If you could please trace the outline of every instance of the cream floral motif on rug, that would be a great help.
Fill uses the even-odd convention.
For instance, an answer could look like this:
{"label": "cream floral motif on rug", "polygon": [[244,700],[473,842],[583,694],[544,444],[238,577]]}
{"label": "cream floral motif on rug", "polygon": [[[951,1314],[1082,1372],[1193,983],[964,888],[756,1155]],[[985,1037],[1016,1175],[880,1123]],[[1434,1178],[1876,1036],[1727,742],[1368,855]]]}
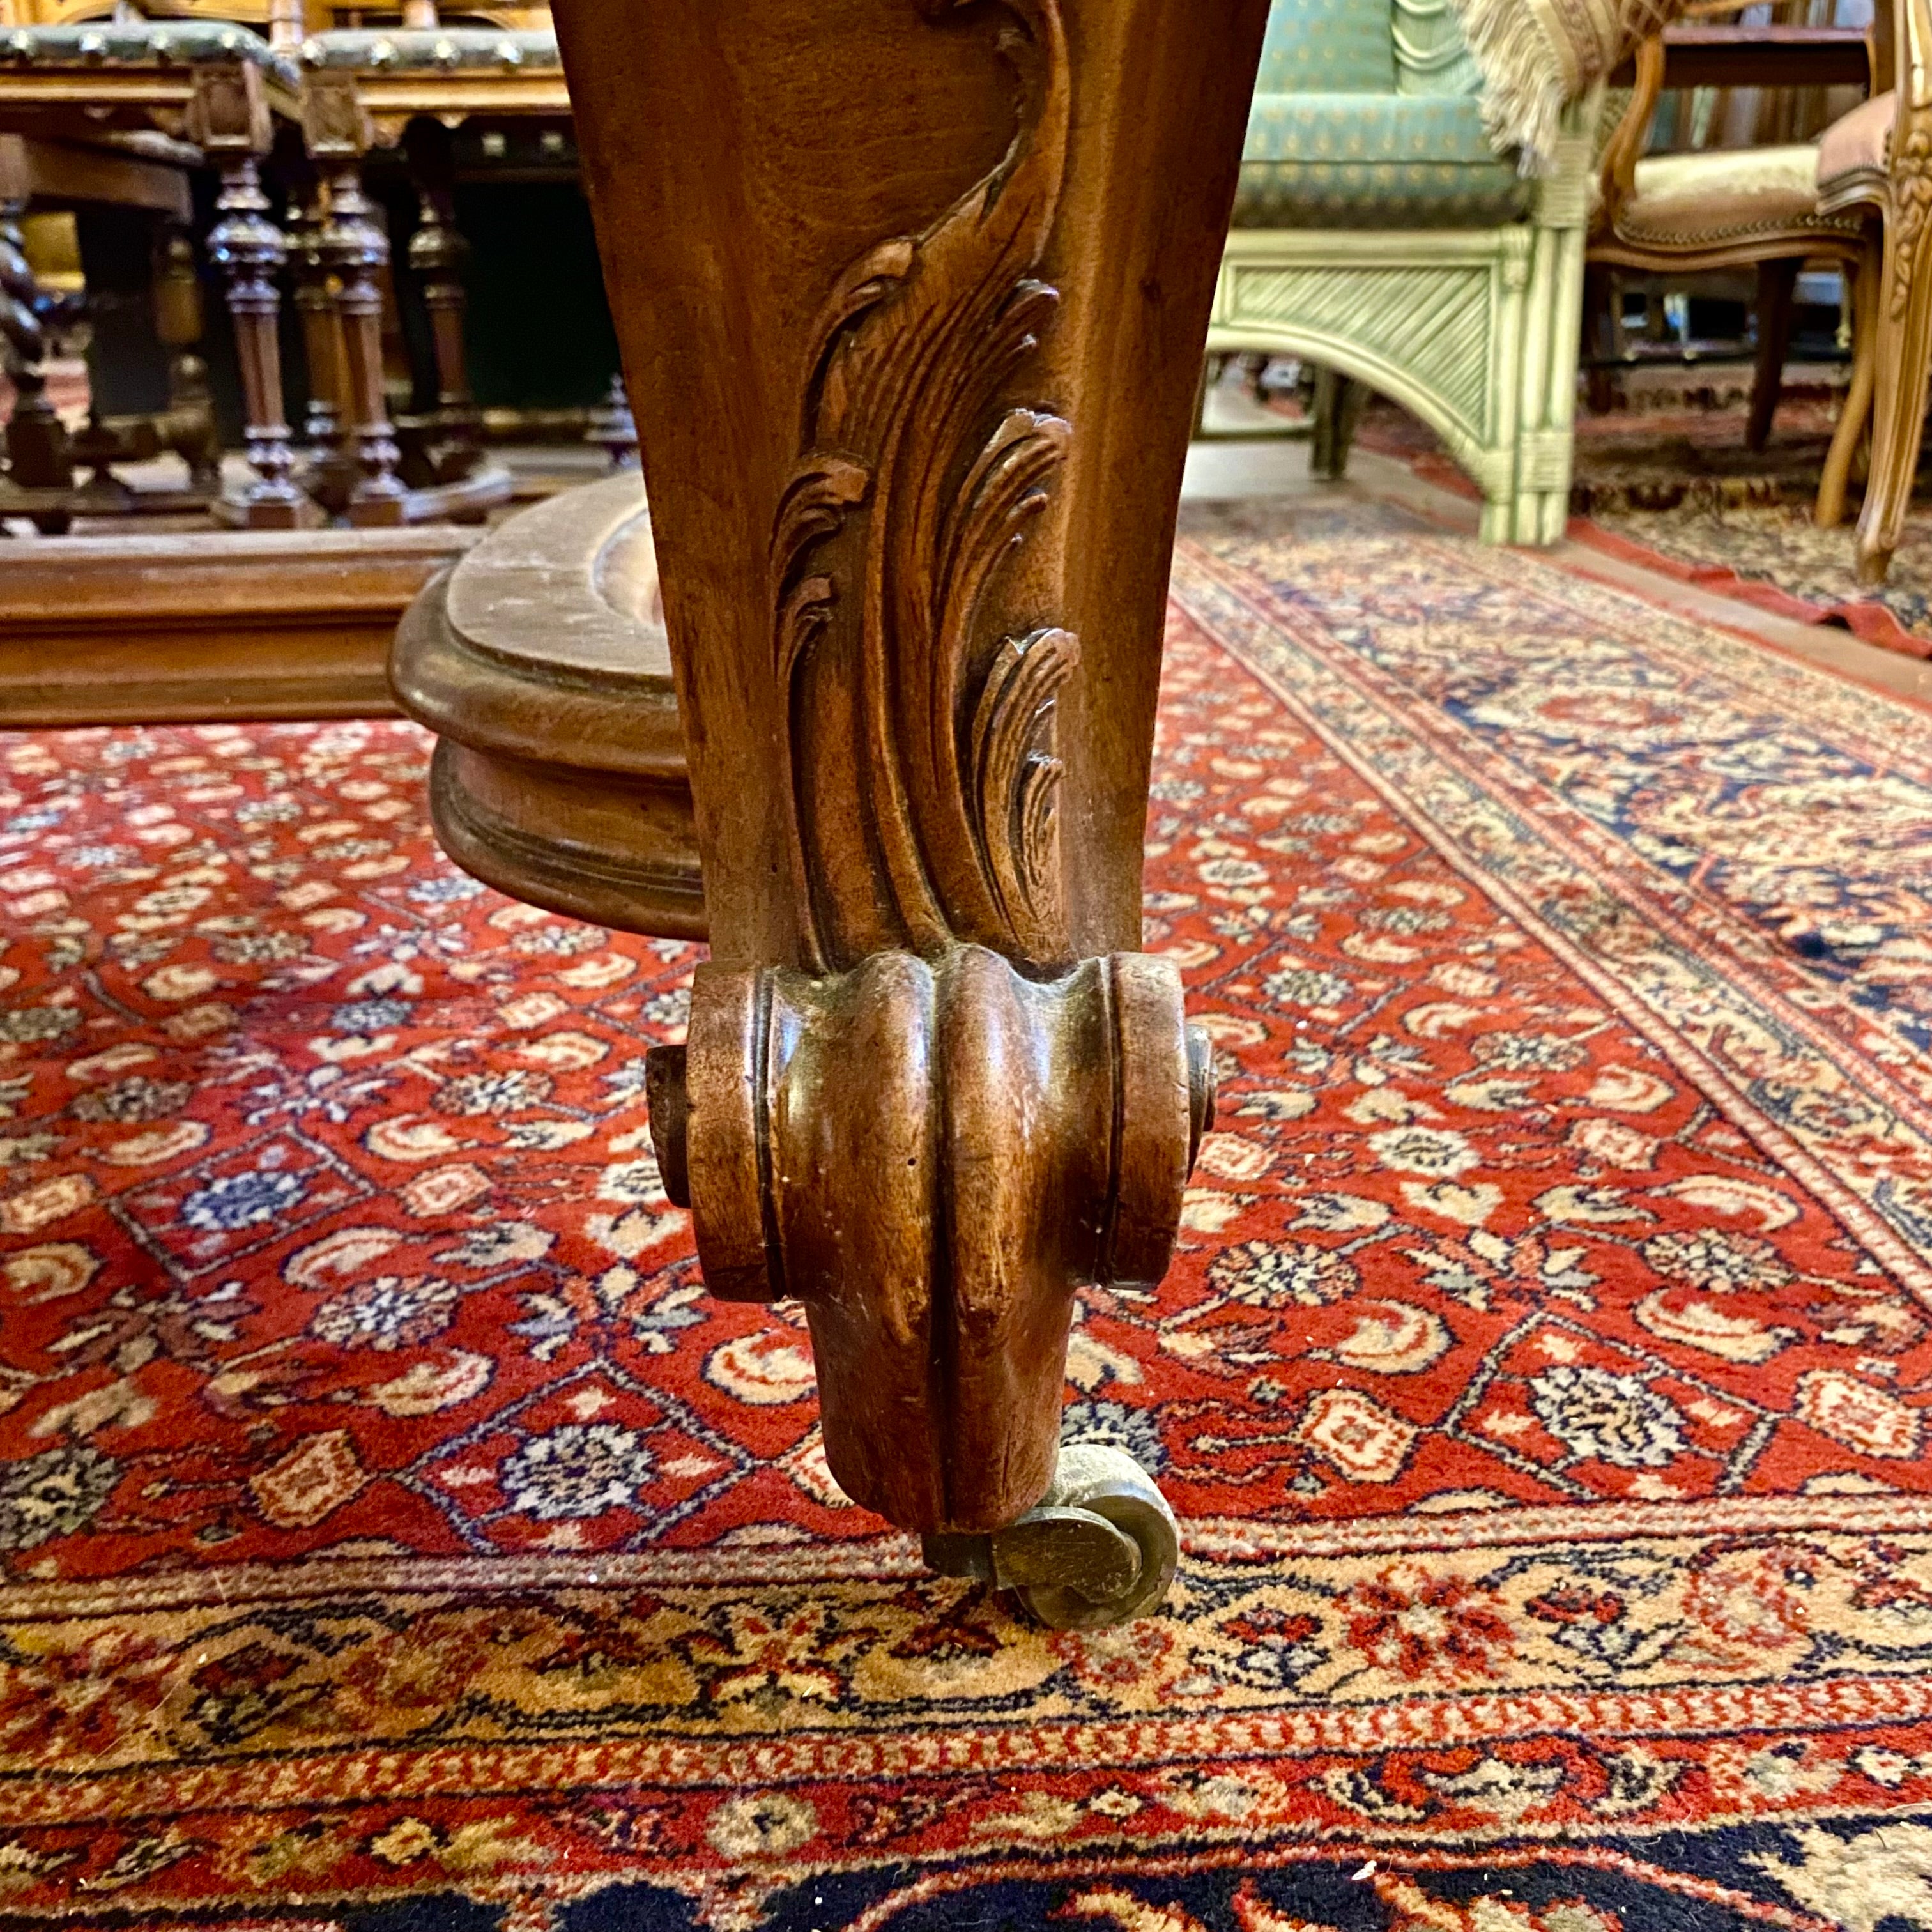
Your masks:
{"label": "cream floral motif on rug", "polygon": [[1069,1428],[1131,1447],[1184,1519],[1181,1572],[1162,1617],[1090,1636],[1046,1634],[850,1507],[828,1477],[798,1313],[712,1300],[652,1160],[639,1100],[643,1049],[680,1035],[694,947],[630,938],[510,903],[454,871],[428,835],[422,734],[394,722],[37,734],[0,741],[0,1932],[66,1923],[140,1932],[944,1932],[1086,1924],[1160,1932],[1900,1932],[1924,1914],[1932,1781],[1932,718],[1527,556],[1480,548],[1390,509],[1306,508],[1192,517],[1178,555],[1148,844],[1146,942],[1180,964],[1224,1075],[1174,1270],[1156,1290],[1086,1292],[1070,1352]]}

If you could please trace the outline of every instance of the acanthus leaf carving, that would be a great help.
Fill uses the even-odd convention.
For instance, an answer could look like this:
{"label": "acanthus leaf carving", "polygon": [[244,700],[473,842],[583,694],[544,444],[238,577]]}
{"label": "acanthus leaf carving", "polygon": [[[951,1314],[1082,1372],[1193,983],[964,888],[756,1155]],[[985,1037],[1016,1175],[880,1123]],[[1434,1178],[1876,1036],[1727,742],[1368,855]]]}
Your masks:
{"label": "acanthus leaf carving", "polygon": [[[814,325],[800,458],[776,514],[770,548],[774,668],[788,719],[784,753],[802,964],[816,972],[844,969],[874,951],[899,946],[930,956],[958,940],[984,944],[1032,965],[1064,965],[1070,956],[1057,830],[1056,698],[1080,659],[1076,636],[1051,622],[988,637],[995,580],[1049,505],[1052,481],[1066,461],[1071,426],[1048,410],[1000,406],[1058,306],[1058,292],[1036,277],[1061,198],[1070,129],[1070,70],[1059,0],[996,0],[1011,18],[999,47],[1021,80],[1020,125],[1004,160],[916,238],[894,237],[871,248],[842,274]],[[930,19],[983,0],[922,0]]]}
{"label": "acanthus leaf carving", "polygon": [[1910,303],[1929,214],[1932,212],[1932,116],[1916,110],[1901,137],[1895,134],[1890,216],[1892,248],[1892,283],[1889,299],[1892,316],[1903,316]]}

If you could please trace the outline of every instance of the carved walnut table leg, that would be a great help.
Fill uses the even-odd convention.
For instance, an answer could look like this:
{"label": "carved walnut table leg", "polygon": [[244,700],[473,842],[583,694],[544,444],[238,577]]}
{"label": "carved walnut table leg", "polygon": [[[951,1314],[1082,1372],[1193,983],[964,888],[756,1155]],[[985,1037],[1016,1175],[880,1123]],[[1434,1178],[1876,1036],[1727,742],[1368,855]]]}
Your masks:
{"label": "carved walnut table leg", "polygon": [[1157,1490],[1118,1451],[1060,1447],[1064,1348],[1077,1285],[1156,1281],[1166,1269],[1213,1078],[1172,963],[1140,952],[1142,840],[1170,546],[1190,412],[1267,5],[1264,0],[557,0],[559,26],[643,451],[696,816],[712,954],[695,980],[687,1046],[653,1056],[652,1124],[670,1187],[691,1204],[707,1282],[727,1298],[801,1299],[812,1330],[829,1462],[854,1500],[926,1538],[934,1561],[1017,1586],[1050,1622],[1084,1624],[1141,1613],[1166,1593],[1174,1532]]}

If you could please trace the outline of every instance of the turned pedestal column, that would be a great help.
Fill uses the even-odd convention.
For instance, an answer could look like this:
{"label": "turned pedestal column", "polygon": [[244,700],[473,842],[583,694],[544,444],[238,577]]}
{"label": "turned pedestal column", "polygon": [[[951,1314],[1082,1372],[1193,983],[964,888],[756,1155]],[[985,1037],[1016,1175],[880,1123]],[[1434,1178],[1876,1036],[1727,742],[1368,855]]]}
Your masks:
{"label": "turned pedestal column", "polygon": [[[1156,1606],[1174,1562],[1174,1522],[1153,1482],[1120,1451],[1060,1442],[1066,1337],[1078,1285],[1154,1282],[1167,1267],[1194,1149],[1212,1110],[1212,1065],[1171,962],[1140,951],[1142,843],[1172,538],[1194,394],[1267,7],[1262,0],[557,0],[556,15],[643,456],[712,952],[694,981],[687,1045],[652,1056],[650,1122],[668,1190],[692,1208],[706,1282],[722,1297],[801,1300],[811,1324],[830,1466],[856,1502],[922,1536],[936,1564],[1016,1586],[1050,1622],[1101,1623]],[[515,706],[520,766],[439,757],[438,819],[467,852],[534,789],[542,701]],[[623,835],[590,784],[566,812],[604,839]],[[536,879],[526,830],[481,868]],[[597,679],[556,677],[559,712],[587,703]],[[440,727],[460,738],[465,686],[450,678]],[[502,795],[467,797],[466,770]]]}
{"label": "turned pedestal column", "polygon": [[65,490],[73,482],[73,466],[68,434],[46,394],[46,315],[51,304],[28,259],[21,220],[26,210],[25,198],[0,200],[0,360],[14,392],[4,434],[7,479],[20,490]]}
{"label": "turned pedestal column", "polygon": [[399,456],[384,393],[382,272],[389,261],[388,238],[363,189],[362,166],[372,132],[350,76],[325,70],[310,74],[304,98],[304,131],[308,153],[324,179],[326,212],[313,244],[319,267],[326,274],[334,309],[340,350],[338,409],[344,453],[356,473],[346,505],[349,521],[356,525],[399,525],[410,520],[406,488],[397,473]]}
{"label": "turned pedestal column", "polygon": [[294,480],[294,455],[285,416],[278,328],[280,298],[278,281],[286,262],[286,244],[260,180],[260,163],[270,146],[272,131],[264,87],[258,69],[242,64],[231,69],[200,69],[196,74],[189,125],[195,141],[221,170],[216,224],[208,238],[208,253],[224,278],[244,394],[246,446],[252,478],[240,494],[217,506],[225,520],[249,527],[286,529],[310,526],[321,520],[320,512]]}
{"label": "turned pedestal column", "polygon": [[455,222],[454,163],[451,132],[438,122],[419,119],[410,125],[405,138],[411,176],[418,199],[418,223],[406,247],[407,264],[419,287],[430,329],[434,408],[424,428],[431,430],[429,482],[446,482],[468,476],[482,460],[482,420],[470,385],[465,334],[466,296],[463,275],[470,249]]}

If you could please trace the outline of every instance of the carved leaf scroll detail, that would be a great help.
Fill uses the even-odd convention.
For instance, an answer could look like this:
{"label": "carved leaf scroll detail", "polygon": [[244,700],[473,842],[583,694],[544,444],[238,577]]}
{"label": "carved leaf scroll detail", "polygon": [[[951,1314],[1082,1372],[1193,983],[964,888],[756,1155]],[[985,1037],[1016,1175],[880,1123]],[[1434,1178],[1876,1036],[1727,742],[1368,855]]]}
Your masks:
{"label": "carved leaf scroll detail", "polygon": [[1890,293],[1890,310],[1894,319],[1903,316],[1909,305],[1932,204],[1932,116],[1916,112],[1898,145],[1894,163],[1890,218],[1893,245],[1892,285]]}
{"label": "carved leaf scroll detail", "polygon": [[[774,664],[788,721],[784,753],[803,964],[826,972],[892,946],[932,956],[957,940],[982,944],[1030,964],[1063,964],[1069,953],[1057,826],[1056,697],[1079,661],[1078,639],[1049,622],[1016,635],[986,636],[995,580],[1046,508],[1071,431],[1057,415],[1000,403],[1058,305],[1057,291],[1036,278],[1062,193],[1070,133],[1070,76],[1060,0],[996,0],[1006,16],[998,47],[1020,82],[1020,124],[1004,160],[917,237],[886,240],[858,259],[840,279],[814,325],[800,458],[777,511],[770,548]],[[932,20],[986,0],[920,0]]]}

